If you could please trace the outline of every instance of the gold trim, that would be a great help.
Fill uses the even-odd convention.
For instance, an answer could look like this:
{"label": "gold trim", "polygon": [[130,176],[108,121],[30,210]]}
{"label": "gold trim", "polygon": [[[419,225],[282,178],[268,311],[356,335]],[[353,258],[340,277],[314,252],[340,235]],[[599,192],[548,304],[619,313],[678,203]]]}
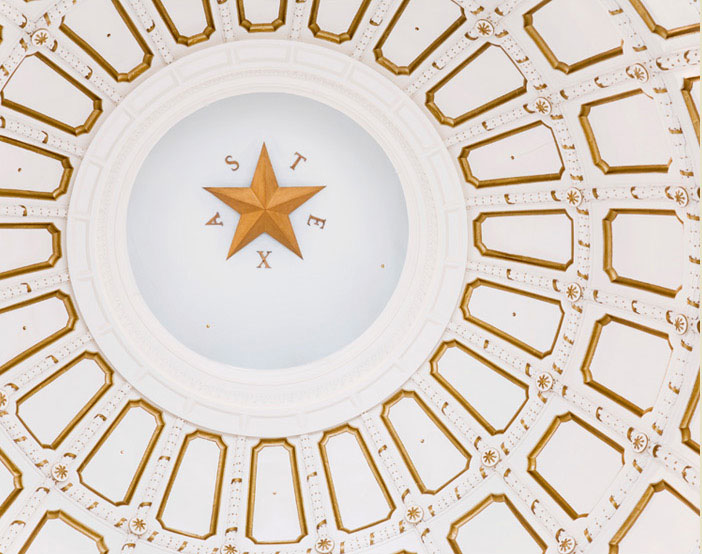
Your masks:
{"label": "gold trim", "polygon": [[[308,533],[304,512],[304,507],[295,447],[285,439],[260,439],[258,443],[252,448],[249,481],[249,489],[247,509],[246,537],[251,540],[254,544],[260,545],[271,544],[288,544],[299,543]],[[287,450],[289,458],[299,525],[301,533],[296,539],[290,541],[286,540],[276,541],[260,541],[255,538],[253,534],[253,521],[255,504],[258,455],[260,451],[267,447],[272,447],[275,446],[281,447]]]}
{"label": "gold trim", "polygon": [[50,298],[57,298],[63,302],[68,316],[68,320],[65,326],[17,355],[0,366],[0,375],[4,373],[16,364],[25,360],[45,347],[61,338],[72,331],[75,325],[78,320],[78,316],[70,296],[62,291],[59,290],[50,292],[0,309],[0,315],[16,309],[20,309],[33,304],[41,302]]}
{"label": "gold trim", "polygon": [[692,392],[680,424],[680,428],[682,436],[682,442],[693,450],[698,454],[700,453],[700,445],[692,437],[690,426],[692,418],[700,400],[700,375],[698,373]]}
{"label": "gold trim", "polygon": [[[483,256],[512,261],[561,271],[565,271],[573,262],[574,258],[574,243],[573,220],[566,210],[560,209],[553,209],[549,210],[530,210],[508,211],[485,212],[481,213],[473,222],[474,244],[475,246]],[[567,262],[563,263],[500,251],[490,249],[483,243],[482,228],[482,224],[486,219],[496,217],[523,216],[537,216],[540,215],[563,215],[570,221],[571,237],[571,253],[570,258]]]}
{"label": "gold trim", "polygon": [[105,58],[86,41],[69,27],[65,22],[65,17],[62,18],[59,28],[65,35],[75,43],[91,57],[115,80],[119,82],[131,82],[148,69],[150,68],[153,57],[153,53],[122,5],[119,0],[111,0],[118,14],[144,54],[141,62],[126,73],[117,71]]}
{"label": "gold trim", "polygon": [[456,554],[464,554],[456,540],[461,527],[467,523],[491,504],[499,502],[503,502],[512,513],[519,523],[532,538],[539,548],[545,553],[547,548],[547,544],[539,535],[528,522],[505,494],[490,494],[458,519],[451,524],[447,538],[452,550]]}
{"label": "gold trim", "polygon": [[14,464],[8,455],[4,451],[0,450],[0,463],[2,463],[13,477],[13,491],[9,493],[7,497],[2,502],[0,505],[0,516],[4,514],[23,489],[24,487],[22,481],[22,473],[18,466]]}
{"label": "gold trim", "polygon": [[[540,359],[542,359],[551,354],[555,346],[563,322],[564,312],[560,301],[552,298],[525,291],[478,278],[466,285],[464,295],[460,306],[464,319],[492,333],[516,347]],[[549,349],[545,351],[540,351],[515,337],[490,324],[471,315],[469,311],[469,303],[472,292],[480,286],[485,286],[524,296],[555,305],[556,305],[561,313],[561,316],[554,337],[553,341]]]}
{"label": "gold trim", "polygon": [[4,279],[53,267],[61,257],[61,234],[58,228],[52,223],[0,223],[0,229],[44,229],[48,231],[51,237],[52,249],[52,254],[47,260],[8,270],[4,272],[0,271],[0,279]]}
{"label": "gold trim", "polygon": [[[6,99],[4,95],[4,87],[0,92],[0,104],[8,108],[30,117],[75,136],[90,132],[102,112],[102,101],[99,96],[94,93],[41,53],[37,52],[24,58],[24,60],[35,55],[39,60],[66,80],[87,97],[92,100],[93,109],[86,119],[84,123],[76,127],[71,126],[40,112],[11,100]],[[15,71],[16,72],[21,67],[21,63]]]}
{"label": "gold trim", "polygon": [[648,327],[617,317],[607,314],[595,322],[591,336],[585,354],[581,369],[583,375],[584,383],[612,401],[620,405],[635,414],[638,418],[652,410],[652,407],[644,408],[635,404],[623,396],[615,392],[594,379],[590,367],[604,326],[614,322],[637,330],[664,339],[672,353],[673,349],[668,339],[667,334],[652,328]]}
{"label": "gold trim", "polygon": [[45,513],[37,525],[33,530],[17,554],[26,554],[30,546],[46,523],[50,520],[54,519],[58,519],[95,542],[97,551],[101,554],[108,554],[109,550],[105,543],[103,536],[88,527],[81,522],[62,510],[50,510]]}
{"label": "gold trim", "polygon": [[58,187],[51,192],[36,192],[28,190],[19,189],[10,189],[0,188],[0,196],[5,196],[25,198],[31,198],[43,200],[54,200],[67,192],[70,180],[73,172],[73,168],[68,157],[42,148],[34,145],[23,142],[4,136],[0,136],[0,141],[10,145],[30,151],[40,155],[54,159],[60,162],[63,168],[62,175]]}
{"label": "gold trim", "polygon": [[622,54],[623,52],[623,39],[620,46],[577,61],[570,64],[560,61],[547,43],[534,26],[533,21],[534,14],[544,6],[553,0],[543,0],[523,15],[524,21],[524,28],[527,34],[534,42],[538,48],[553,68],[567,74],[571,73]]}
{"label": "gold trim", "polygon": [[[382,478],[362,436],[358,429],[348,424],[344,424],[335,428],[326,431],[323,435],[318,444],[319,449],[324,469],[337,528],[347,533],[351,533],[363,530],[390,519],[396,507],[394,502]],[[382,492],[388,505],[389,511],[386,517],[353,529],[349,529],[344,526],[342,519],[326,450],[326,445],[330,438],[345,433],[350,434],[354,436],[362,453]]]}
{"label": "gold trim", "polygon": [[154,6],[164,22],[175,42],[189,47],[202,42],[207,41],[215,30],[214,20],[211,7],[208,0],[202,0],[203,9],[206,22],[205,28],[200,32],[191,36],[182,35],[175,24],[161,0],[153,0]]}
{"label": "gold trim", "polygon": [[[555,181],[560,180],[565,170],[562,156],[552,129],[540,121],[535,121],[531,123],[511,130],[463,147],[458,159],[466,181],[477,188],[517,184],[546,181]],[[561,163],[561,169],[556,173],[552,173],[481,180],[474,176],[468,162],[468,155],[472,151],[517,134],[530,130],[540,126],[545,127],[551,134],[556,152]]]}
{"label": "gold trim", "polygon": [[[157,444],[160,435],[164,427],[164,423],[161,411],[145,401],[141,399],[137,400],[130,400],[123,408],[107,430],[91,450],[79,467],[77,471],[80,483],[88,489],[105,500],[116,506],[120,506],[129,504],[134,494],[150,458]],[[132,479],[122,499],[116,502],[100,492],[84,481],[82,476],[82,472],[88,465],[93,458],[108,439],[111,434],[133,408],[141,408],[154,417],[156,425],[153,432]]]}
{"label": "gold trim", "polygon": [[681,285],[676,289],[671,289],[658,285],[619,275],[613,266],[613,234],[612,223],[618,215],[644,215],[673,216],[677,218],[676,212],[672,210],[648,209],[641,210],[633,209],[610,209],[603,221],[604,248],[603,261],[603,268],[611,282],[665,296],[674,298],[683,286]]}
{"label": "gold trim", "polygon": [[383,55],[382,48],[391,34],[395,26],[406,8],[409,4],[410,0],[402,0],[402,1],[392,18],[388,26],[384,31],[373,50],[377,63],[384,67],[396,75],[409,75],[452,34],[467,20],[463,8],[456,4],[460,11],[460,16],[438,37],[407,66],[398,66]]}
{"label": "gold trim", "polygon": [[[440,81],[426,92],[426,97],[425,104],[427,108],[441,124],[454,127],[463,123],[498,106],[516,98],[527,92],[527,81],[522,74],[523,81],[523,85],[520,87],[503,94],[454,118],[446,116],[434,101],[436,92],[443,88],[446,84],[460,73],[471,63],[488,49],[492,47],[497,48],[504,53],[504,50],[499,46],[486,42]],[[517,71],[521,74],[519,68],[506,53],[505,54]]]}
{"label": "gold trim", "polygon": [[[100,400],[113,384],[113,370],[99,353],[84,352],[32,388],[17,401],[17,417],[37,443],[44,448],[57,449],[66,437],[72,432],[82,419]],[[104,382],[88,401],[50,443],[44,443],[35,435],[31,428],[22,417],[20,411],[20,406],[35,394],[49,385],[60,377],[68,372],[79,363],[85,359],[93,360],[104,375]]]}
{"label": "gold trim", "polygon": [[579,119],[591,153],[593,164],[605,174],[642,173],[650,172],[661,173],[667,173],[672,163],[672,158],[670,158],[667,164],[645,164],[613,166],[606,162],[602,157],[593,128],[590,123],[588,118],[592,108],[601,105],[614,102],[644,93],[641,89],[635,89],[582,104]]}
{"label": "gold trim", "polygon": [[664,480],[661,480],[656,483],[649,485],[639,501],[624,522],[620,528],[615,534],[609,544],[609,554],[619,554],[619,544],[633,526],[652,498],[657,493],[666,490],[690,509],[699,516],[700,512],[698,508]]}
{"label": "gold trim", "polygon": [[[430,410],[423,400],[414,391],[400,390],[383,404],[383,408],[381,413],[381,417],[394,443],[397,448],[418,488],[422,494],[435,494],[441,490],[452,481],[467,470],[470,464],[471,456],[461,443],[438,418],[434,412]],[[404,398],[411,398],[427,416],[430,420],[445,436],[466,460],[466,467],[451,477],[437,489],[429,489],[424,483],[418,471],[390,419],[390,408]]]}
{"label": "gold trim", "polygon": [[667,29],[656,23],[652,16],[641,0],[629,0],[635,10],[642,19],[651,32],[659,35],[664,39],[670,38],[690,33],[698,32],[700,29],[700,24],[698,23],[675,28],[673,29]]}
{"label": "gold trim", "polygon": [[313,0],[312,3],[308,27],[315,38],[326,40],[338,44],[351,40],[358,28],[366,12],[371,0],[362,0],[359,7],[348,28],[345,32],[338,34],[322,30],[317,22],[317,18],[320,4],[323,0]]}
{"label": "gold trim", "polygon": [[[430,359],[430,373],[459,403],[465,409],[492,435],[505,432],[516,418],[528,400],[528,385],[524,383],[488,360],[456,340],[451,340],[442,343]],[[496,429],[483,417],[478,410],[471,405],[468,401],[439,371],[439,363],[441,358],[448,349],[453,347],[456,347],[482,364],[525,391],[525,399],[507,423],[504,428]]]}
{"label": "gold trim", "polygon": [[683,81],[683,85],[681,92],[691,119],[694,130],[699,144],[700,141],[700,115],[695,104],[691,91],[695,81],[699,82],[700,78],[699,76],[685,78]]}
{"label": "gold trim", "polygon": [[537,470],[537,458],[562,423],[569,421],[573,421],[587,431],[621,454],[622,464],[624,464],[624,448],[610,438],[606,435],[571,412],[566,413],[556,416],[544,434],[539,440],[531,452],[527,455],[528,465],[527,471],[534,479],[573,520],[588,516],[588,514],[578,514],[575,510],[560,494],[556,489],[549,484],[544,477],[539,474]]}
{"label": "gold trim", "polygon": [[[227,446],[219,435],[200,430],[196,430],[185,436],[171,472],[159,509],[155,518],[165,530],[193,538],[202,539],[206,539],[216,534],[220,506],[222,483],[224,474]],[[164,512],[181,464],[190,442],[197,439],[207,440],[215,443],[220,451],[216,476],[214,486],[213,495],[212,509],[209,532],[205,534],[201,535],[168,527],[164,522],[162,518]]]}
{"label": "gold trim", "polygon": [[270,22],[266,23],[254,23],[246,18],[245,11],[244,0],[237,0],[238,19],[240,26],[250,33],[261,32],[273,32],[285,24],[286,18],[287,4],[288,0],[279,0],[279,9],[277,18]]}

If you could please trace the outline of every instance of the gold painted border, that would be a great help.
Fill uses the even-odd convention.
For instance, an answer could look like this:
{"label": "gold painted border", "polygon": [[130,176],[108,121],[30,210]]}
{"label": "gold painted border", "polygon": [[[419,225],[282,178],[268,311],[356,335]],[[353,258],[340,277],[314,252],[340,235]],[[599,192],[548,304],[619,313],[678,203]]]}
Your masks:
{"label": "gold painted border", "polygon": [[[298,543],[307,536],[308,532],[304,511],[304,507],[295,447],[289,443],[287,439],[260,439],[258,443],[252,448],[251,455],[251,462],[249,480],[249,490],[247,508],[246,537],[251,540],[254,544],[260,545],[273,544],[289,544]],[[288,453],[293,483],[299,526],[301,533],[296,539],[290,541],[286,540],[276,541],[260,541],[255,538],[253,534],[253,520],[254,514],[256,490],[257,462],[258,455],[265,447],[278,446],[284,448]]]}
{"label": "gold painted border", "polygon": [[505,54],[517,71],[521,74],[521,72],[515,63],[504,51],[501,47],[490,43],[486,42],[440,81],[426,92],[426,96],[425,105],[432,115],[442,124],[454,127],[463,123],[498,106],[516,98],[527,92],[527,81],[522,74],[523,82],[522,86],[501,95],[454,118],[446,116],[441,110],[435,102],[435,94],[457,75],[461,72],[471,63],[491,47],[499,48]]}
{"label": "gold painted border", "polygon": [[[137,400],[130,400],[123,408],[107,430],[91,450],[79,467],[77,471],[80,483],[100,497],[116,506],[120,506],[129,504],[134,494],[144,472],[147,464],[156,446],[161,433],[164,427],[164,423],[161,411],[145,401],[141,399]],[[156,423],[155,428],[125,494],[121,500],[115,502],[84,481],[82,476],[82,472],[88,465],[113,432],[129,412],[132,408],[141,408],[154,417]]]}
{"label": "gold painted border", "polygon": [[589,120],[589,115],[592,108],[601,105],[614,102],[644,93],[641,89],[635,89],[582,104],[580,113],[578,117],[591,153],[593,164],[601,170],[604,174],[645,173],[649,172],[660,173],[667,173],[672,163],[672,158],[670,158],[667,164],[646,164],[614,166],[605,161],[602,157],[593,128]]}
{"label": "gold painted border", "polygon": [[52,223],[0,223],[0,229],[44,229],[48,231],[51,237],[52,249],[52,254],[47,260],[11,269],[4,272],[0,271],[0,279],[4,279],[53,267],[60,258],[62,254],[61,245],[61,234],[58,228]]}
{"label": "gold painted border", "polygon": [[279,9],[277,18],[270,22],[266,23],[254,23],[246,18],[245,11],[244,0],[237,0],[238,19],[240,26],[250,33],[261,32],[273,32],[284,25],[286,21],[287,4],[288,0],[279,0]]}
{"label": "gold painted border", "polygon": [[[451,340],[442,343],[430,359],[430,373],[434,379],[446,389],[459,403],[465,409],[487,430],[490,435],[494,435],[505,432],[516,418],[528,400],[528,385],[523,382],[456,340]],[[456,347],[507,380],[525,391],[525,396],[524,400],[507,423],[503,429],[497,429],[487,421],[483,415],[474,407],[468,401],[451,383],[446,377],[439,372],[439,363],[441,358],[448,349],[454,347]]]}
{"label": "gold painted border", "polygon": [[153,0],[154,6],[164,22],[175,42],[189,47],[202,42],[207,41],[215,30],[214,20],[210,4],[208,0],[202,0],[203,9],[206,21],[206,27],[199,33],[190,36],[182,35],[175,24],[161,0]]}
{"label": "gold painted border", "polygon": [[635,414],[638,418],[652,410],[652,406],[647,408],[640,407],[625,397],[615,392],[594,379],[590,368],[603,328],[610,323],[614,322],[666,340],[672,355],[673,349],[667,334],[660,331],[631,321],[607,314],[595,322],[591,336],[585,354],[581,369],[583,375],[584,383],[612,401],[620,405]]}
{"label": "gold painted border", "polygon": [[571,412],[566,413],[556,416],[544,434],[539,440],[531,452],[527,455],[528,465],[527,471],[535,480],[573,520],[588,516],[588,514],[578,514],[575,510],[545,478],[538,473],[537,468],[537,458],[562,423],[569,421],[573,421],[587,431],[621,454],[622,464],[624,464],[624,448],[614,441],[609,437],[576,415]]}
{"label": "gold painted border", "polygon": [[670,38],[690,33],[698,32],[700,29],[700,23],[692,24],[672,29],[667,29],[656,23],[652,16],[641,0],[629,0],[635,10],[642,19],[651,32],[659,35],[664,39]]}
{"label": "gold painted border", "polygon": [[465,14],[464,9],[456,4],[459,7],[461,15],[438,37],[407,66],[398,66],[384,56],[382,49],[404,11],[409,4],[410,0],[402,0],[402,1],[392,18],[388,26],[384,31],[373,50],[377,63],[390,71],[396,75],[409,75],[452,34],[467,20]]}
{"label": "gold painted border", "polygon": [[[473,222],[474,245],[483,256],[512,261],[561,271],[565,271],[574,261],[574,237],[573,220],[566,210],[560,209],[552,209],[548,210],[529,210],[507,211],[485,212],[481,213]],[[521,216],[537,216],[539,215],[563,215],[570,221],[571,239],[571,253],[570,258],[567,262],[563,263],[537,258],[490,249],[483,243],[482,223],[489,218],[498,217]]]}
{"label": "gold painted border", "polygon": [[[35,56],[51,69],[57,73],[92,101],[93,105],[93,109],[86,119],[84,123],[76,127],[74,127],[33,109],[11,100],[6,99],[4,95],[4,88],[0,92],[0,104],[8,108],[30,117],[75,136],[90,132],[98,118],[102,113],[102,101],[99,96],[94,93],[89,89],[41,53],[36,52],[24,58],[25,60],[30,57]],[[21,67],[21,63],[15,71],[16,72]]]}
{"label": "gold painted border", "polygon": [[[326,431],[323,435],[318,444],[320,454],[324,468],[326,480],[330,495],[334,515],[338,529],[347,533],[351,533],[363,530],[388,520],[391,518],[396,508],[396,506],[382,478],[363,438],[359,430],[348,424],[344,424]],[[340,435],[348,433],[354,436],[361,451],[383,494],[388,505],[389,511],[387,516],[362,526],[353,529],[349,529],[344,526],[341,515],[329,461],[326,450],[326,445],[330,438],[336,436]]]}
{"label": "gold painted border", "polygon": [[0,450],[0,461],[7,469],[13,477],[13,490],[0,505],[0,516],[4,514],[23,489],[24,487],[22,481],[22,473],[18,466],[14,464],[8,455],[4,451]]}
{"label": "gold painted border", "polygon": [[34,145],[23,142],[4,136],[0,136],[0,141],[10,145],[30,151],[56,160],[60,162],[63,168],[63,172],[58,187],[51,192],[34,191],[19,189],[8,189],[0,188],[0,196],[5,196],[25,198],[33,198],[43,200],[54,200],[67,192],[70,180],[73,172],[73,168],[68,157],[42,148]]}
{"label": "gold painted border", "polygon": [[682,437],[682,442],[698,454],[700,453],[700,445],[692,439],[692,435],[690,430],[690,426],[696,407],[700,400],[700,375],[698,373],[692,392],[684,413],[680,426]]}
{"label": "gold painted border", "polygon": [[681,92],[691,119],[695,133],[699,144],[700,141],[700,116],[691,93],[694,82],[700,81],[700,75],[692,77],[688,77],[683,80],[683,85]]}
{"label": "gold painted border", "polygon": [[326,31],[321,29],[317,22],[317,18],[320,4],[323,0],[313,0],[312,3],[308,27],[315,38],[326,40],[338,44],[351,40],[358,28],[366,12],[371,0],[362,0],[360,5],[348,28],[345,32],[339,34]]}
{"label": "gold painted border", "polygon": [[[99,353],[89,352],[84,352],[32,388],[17,401],[17,417],[37,443],[44,448],[56,449],[75,428],[86,414],[90,411],[111,387],[113,383],[113,370]],[[51,443],[44,443],[36,436],[29,425],[25,422],[20,413],[20,406],[31,397],[69,371],[79,363],[85,359],[93,360],[104,375],[104,382],[87,402],[74,416],[69,422],[57,435]]]}
{"label": "gold painted border", "polygon": [[[538,120],[526,125],[521,126],[469,145],[462,148],[458,160],[462,170],[465,180],[477,188],[547,181],[555,181],[560,180],[565,170],[561,152],[552,129]],[[532,129],[541,126],[547,128],[553,138],[554,144],[558,157],[561,162],[561,169],[556,173],[551,173],[480,180],[473,174],[468,161],[468,155],[472,151],[509,137]]]}
{"label": "gold painted border", "polygon": [[4,373],[16,364],[25,360],[48,345],[53,343],[72,331],[78,319],[78,315],[70,296],[62,291],[57,290],[0,309],[0,315],[13,310],[22,308],[55,297],[63,302],[68,316],[68,320],[65,326],[17,355],[0,366],[0,375]]}
{"label": "gold painted border", "polygon": [[452,549],[455,554],[464,554],[457,542],[457,538],[460,528],[490,505],[494,503],[503,502],[512,513],[519,523],[532,538],[539,548],[545,553],[547,548],[547,544],[539,535],[528,522],[505,494],[490,494],[458,519],[451,524],[447,538]]}
{"label": "gold painted border", "polygon": [[683,503],[687,507],[699,516],[700,512],[698,508],[664,480],[661,480],[656,483],[650,484],[630,514],[626,519],[620,528],[615,534],[609,544],[609,554],[619,554],[619,544],[633,526],[652,498],[657,493],[666,490]]}
{"label": "gold painted border", "polygon": [[648,209],[641,210],[635,209],[610,209],[603,221],[604,250],[603,257],[603,268],[611,282],[665,296],[674,298],[682,288],[682,284],[676,289],[671,289],[658,285],[619,275],[613,266],[613,233],[612,224],[618,215],[645,215],[674,216],[682,223],[674,210]]}
{"label": "gold painted border", "polygon": [[109,551],[104,541],[104,537],[84,524],[62,510],[50,510],[45,513],[37,525],[31,533],[17,554],[26,554],[30,546],[46,523],[50,520],[54,519],[58,519],[95,542],[97,550],[100,554],[108,554]]}
{"label": "gold painted border", "polygon": [[[224,475],[227,446],[219,435],[200,430],[196,430],[185,436],[175,462],[170,476],[155,519],[159,522],[163,529],[171,532],[198,539],[206,539],[216,534],[218,520],[220,507],[222,483]],[[207,534],[201,535],[168,527],[164,522],[162,518],[179,469],[190,442],[199,438],[213,442],[218,446],[220,453],[215,481],[210,528]]]}
{"label": "gold painted border", "polygon": [[[560,301],[552,298],[525,291],[490,281],[478,278],[467,284],[465,290],[463,298],[460,306],[464,319],[492,333],[516,347],[540,359],[542,359],[551,354],[555,346],[562,326],[564,316],[564,312]],[[555,305],[559,308],[561,315],[554,337],[553,341],[549,349],[545,351],[540,351],[528,344],[492,325],[470,314],[469,307],[470,298],[473,291],[481,286],[484,286],[532,298]]]}
{"label": "gold painted border", "polygon": [[[381,413],[381,417],[392,439],[418,488],[422,494],[435,494],[468,469],[471,461],[471,456],[461,443],[430,409],[415,391],[400,390],[383,404],[383,408]],[[396,431],[390,419],[390,411],[393,406],[404,398],[410,398],[414,400],[420,408],[446,437],[466,460],[466,467],[450,478],[437,489],[431,489],[427,488],[422,479],[402,441]]]}
{"label": "gold painted border", "polygon": [[111,0],[118,14],[144,54],[141,62],[126,73],[117,71],[106,59],[85,40],[68,26],[65,22],[65,15],[62,19],[59,28],[65,35],[75,43],[91,57],[117,82],[131,82],[148,69],[150,68],[153,57],[153,53],[122,5],[119,0]]}
{"label": "gold painted border", "polygon": [[524,28],[527,34],[533,41],[552,67],[566,74],[569,74],[584,68],[617,56],[623,54],[623,39],[620,46],[577,61],[570,64],[560,61],[545,40],[536,29],[534,25],[534,14],[544,6],[553,0],[543,0],[523,15],[524,21]]}

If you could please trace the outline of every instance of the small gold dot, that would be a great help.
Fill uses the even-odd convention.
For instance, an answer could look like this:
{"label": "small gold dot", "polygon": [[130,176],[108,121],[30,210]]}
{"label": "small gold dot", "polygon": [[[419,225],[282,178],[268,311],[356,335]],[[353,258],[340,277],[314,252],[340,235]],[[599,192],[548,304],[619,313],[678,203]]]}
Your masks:
{"label": "small gold dot", "polygon": [[210,324],[206,324],[206,327],[209,328],[210,328]]}
{"label": "small gold dot", "polygon": [[381,268],[385,268],[385,264],[381,264],[380,268],[381,266]]}

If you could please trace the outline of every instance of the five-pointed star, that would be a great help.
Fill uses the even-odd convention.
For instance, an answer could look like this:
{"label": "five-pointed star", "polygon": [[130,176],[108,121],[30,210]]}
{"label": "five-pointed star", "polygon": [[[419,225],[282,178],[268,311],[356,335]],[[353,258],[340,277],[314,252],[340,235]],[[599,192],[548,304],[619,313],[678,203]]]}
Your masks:
{"label": "five-pointed star", "polygon": [[288,215],[325,187],[321,186],[291,187],[279,187],[266,147],[264,142],[250,187],[205,187],[205,189],[241,215],[228,254],[227,259],[262,234],[266,233],[301,258],[302,256]]}

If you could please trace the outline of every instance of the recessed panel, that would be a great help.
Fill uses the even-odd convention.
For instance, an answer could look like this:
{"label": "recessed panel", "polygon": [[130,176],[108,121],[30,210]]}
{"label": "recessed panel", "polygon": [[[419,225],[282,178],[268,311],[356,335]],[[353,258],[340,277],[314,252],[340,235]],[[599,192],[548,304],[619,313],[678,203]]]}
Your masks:
{"label": "recessed panel", "polygon": [[312,5],[309,23],[309,27],[315,37],[339,44],[352,39],[370,4],[370,0],[312,0]]}
{"label": "recessed panel", "polygon": [[[560,329],[564,313],[558,300],[485,280],[477,279],[467,285],[461,306],[465,319],[505,340],[515,346],[539,358],[544,358],[552,351]],[[538,321],[540,325],[534,325],[533,321]]]}
{"label": "recessed panel", "polygon": [[53,224],[35,223],[31,224],[13,223],[0,223],[0,279],[16,276],[53,267],[61,255],[60,232]]}
{"label": "recessed panel", "polygon": [[[39,383],[17,401],[17,415],[40,445],[49,448],[57,448],[68,434],[78,425],[83,417],[100,399],[112,384],[113,371],[99,354],[86,352],[77,357]],[[46,406],[52,406],[49,411]]]}
{"label": "recessed panel", "polygon": [[486,187],[504,185],[514,185],[522,183],[559,180],[564,170],[562,158],[551,129],[540,122],[535,122],[494,136],[462,148],[459,160],[465,180],[476,187]]}
{"label": "recessed panel", "polygon": [[77,320],[77,315],[70,297],[61,291],[57,291],[38,296],[29,300],[19,302],[0,309],[0,337],[7,339],[0,342],[0,373],[4,372],[17,363],[22,361],[63,336],[72,330]]}
{"label": "recessed panel", "polygon": [[[401,391],[384,404],[382,418],[412,476],[421,492],[426,493],[434,493],[442,488],[467,468],[470,462],[470,455],[455,437],[419,397],[415,392]],[[437,456],[436,452],[441,452],[441,456]]]}
{"label": "recessed panel", "polygon": [[661,388],[672,353],[672,348],[665,333],[619,318],[608,315],[596,321],[582,368],[585,383],[596,390],[601,394],[639,416],[652,409]]}
{"label": "recessed panel", "polygon": [[174,40],[179,44],[190,46],[207,40],[214,31],[214,20],[209,0],[153,0],[155,7],[162,18]]}
{"label": "recessed panel", "polygon": [[[79,135],[90,131],[102,111],[102,102],[97,95],[41,53],[36,53],[24,58],[0,93],[0,102],[3,106],[15,110],[40,122],[74,135]],[[41,88],[35,85],[42,82]]]}
{"label": "recessed panel", "polygon": [[608,489],[622,467],[624,449],[605,435],[572,413],[567,413],[555,418],[548,429],[528,456],[528,472],[535,480],[570,517],[574,519],[587,516]]}
{"label": "recessed panel", "polygon": [[0,159],[4,161],[0,166],[0,196],[24,197],[51,200],[59,197],[67,191],[73,168],[68,157],[37,146],[0,135]]}
{"label": "recessed panel", "polygon": [[683,224],[672,210],[610,210],[603,221],[604,245],[604,271],[612,282],[673,298],[682,285],[684,264],[686,260]]}
{"label": "recessed panel", "polygon": [[81,483],[112,503],[118,505],[129,503],[137,487],[163,427],[163,422],[160,412],[145,402],[141,400],[128,402],[79,467],[78,471]]}
{"label": "recessed panel", "polygon": [[473,553],[488,554],[504,554],[508,553],[531,554],[543,554],[546,550],[546,544],[516,508],[507,496],[491,494],[467,512],[458,520],[452,524],[448,537],[449,543],[456,554],[469,554]]}
{"label": "recessed panel", "polygon": [[325,433],[319,446],[338,528],[350,533],[370,526],[389,518],[395,507],[394,503],[363,438],[357,428],[346,426]]}
{"label": "recessed panel", "polygon": [[254,447],[252,454],[249,485],[248,509],[246,535],[257,544],[297,543],[306,536],[307,530],[295,447],[286,441],[264,440]]}
{"label": "recessed panel", "polygon": [[[574,255],[574,242],[573,221],[565,210],[532,210],[528,211],[483,212],[473,221],[474,244],[483,256],[538,266],[549,269],[566,270],[572,262]],[[523,230],[528,229],[528,233]]]}
{"label": "recessed panel", "polygon": [[92,1],[79,3],[69,11],[62,21],[60,29],[65,34],[94,60],[116,81],[131,81],[148,69],[153,58],[153,53],[139,31],[137,26],[126,10],[121,0],[90,0]]}
{"label": "recessed panel", "polygon": [[492,435],[506,430],[526,401],[528,394],[528,386],[505,371],[467,347],[455,341],[442,344],[431,360],[431,372],[435,379],[451,393],[487,430]]}
{"label": "recessed panel", "polygon": [[567,74],[622,54],[623,37],[604,6],[596,2],[583,2],[579,0],[544,0],[525,13],[524,20],[527,33],[552,66]]}
{"label": "recessed panel", "polygon": [[409,75],[433,52],[467,20],[461,7],[450,0],[402,0],[374,49],[376,60],[385,68],[398,75]]}
{"label": "recessed panel", "polygon": [[520,96],[526,92],[526,80],[510,58],[501,48],[486,43],[469,56],[451,72],[428,91],[426,95],[426,105],[439,122],[453,127]]}
{"label": "recessed panel", "polygon": [[156,518],[165,529],[191,537],[204,539],[216,533],[226,452],[226,447],[220,437],[201,431],[197,431],[186,436],[175,462]]}
{"label": "recessed panel", "polygon": [[604,174],[655,173],[667,173],[672,162],[669,133],[660,118],[655,101],[639,89],[630,91],[583,104],[580,113],[580,122],[589,146],[592,161]]}

